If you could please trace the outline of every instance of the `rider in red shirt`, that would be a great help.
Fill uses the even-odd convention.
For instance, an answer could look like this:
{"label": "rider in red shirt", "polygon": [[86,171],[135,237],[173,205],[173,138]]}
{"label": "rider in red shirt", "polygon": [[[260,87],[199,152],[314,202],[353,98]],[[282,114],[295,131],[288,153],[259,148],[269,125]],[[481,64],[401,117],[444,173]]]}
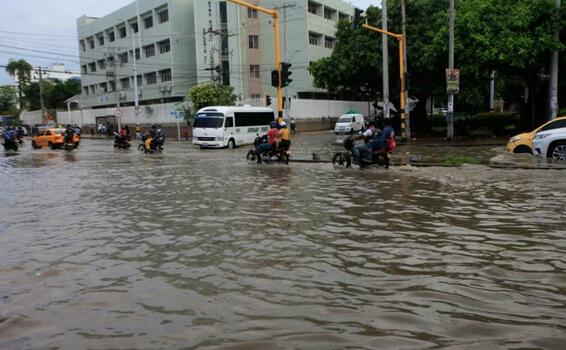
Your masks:
{"label": "rider in red shirt", "polygon": [[262,143],[257,146],[256,150],[257,162],[262,164],[261,153],[269,151],[275,147],[278,134],[277,125],[275,121],[270,124],[270,128],[267,133],[268,141],[267,143]]}

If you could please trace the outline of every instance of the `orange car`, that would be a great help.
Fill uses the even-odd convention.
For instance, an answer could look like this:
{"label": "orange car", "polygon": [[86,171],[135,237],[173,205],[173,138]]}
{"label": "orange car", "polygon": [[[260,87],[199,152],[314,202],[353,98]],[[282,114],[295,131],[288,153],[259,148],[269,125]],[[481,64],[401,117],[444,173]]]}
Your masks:
{"label": "orange car", "polygon": [[[32,146],[35,150],[46,146],[52,149],[56,149],[63,146],[64,139],[63,134],[67,129],[61,128],[47,128],[45,129],[40,129],[32,138]],[[73,141],[75,148],[79,146],[80,140],[80,136],[75,133],[73,136]]]}

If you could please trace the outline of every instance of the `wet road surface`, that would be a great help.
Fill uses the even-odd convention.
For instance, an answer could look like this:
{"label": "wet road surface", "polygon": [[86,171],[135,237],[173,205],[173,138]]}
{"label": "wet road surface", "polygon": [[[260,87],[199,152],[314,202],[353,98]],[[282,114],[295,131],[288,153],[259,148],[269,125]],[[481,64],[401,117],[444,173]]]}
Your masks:
{"label": "wet road surface", "polygon": [[[75,349],[405,349],[563,349],[566,342],[566,177],[559,170],[502,170],[483,167],[370,170],[336,170],[329,164],[254,165],[243,160],[248,147],[231,150],[199,150],[180,143],[168,143],[165,153],[145,156],[135,151],[113,151],[109,140],[85,140],[77,151],[30,150],[29,142],[18,156],[0,156],[0,349],[54,348]],[[299,156],[308,157],[313,150],[327,150],[328,137],[303,136],[293,139]]]}

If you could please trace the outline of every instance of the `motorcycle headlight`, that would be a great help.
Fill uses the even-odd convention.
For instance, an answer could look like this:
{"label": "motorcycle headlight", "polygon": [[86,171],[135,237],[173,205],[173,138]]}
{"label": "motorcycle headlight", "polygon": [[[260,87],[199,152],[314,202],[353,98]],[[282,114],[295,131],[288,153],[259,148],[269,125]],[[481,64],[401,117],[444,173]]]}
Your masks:
{"label": "motorcycle headlight", "polygon": [[511,143],[521,140],[522,137],[520,136],[516,136],[512,137],[509,141]]}
{"label": "motorcycle headlight", "polygon": [[551,135],[549,134],[537,134],[536,136],[535,134],[534,140],[537,141],[541,140]]}

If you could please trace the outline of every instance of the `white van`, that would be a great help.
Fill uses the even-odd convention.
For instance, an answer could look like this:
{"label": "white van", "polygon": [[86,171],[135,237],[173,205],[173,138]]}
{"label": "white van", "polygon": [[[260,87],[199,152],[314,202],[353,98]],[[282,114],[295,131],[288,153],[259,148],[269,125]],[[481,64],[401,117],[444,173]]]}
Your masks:
{"label": "white van", "polygon": [[232,148],[243,145],[252,144],[257,136],[266,134],[269,128],[269,124],[275,120],[275,116],[274,111],[270,108],[261,107],[239,106],[213,106],[200,109],[195,115],[193,126],[193,144],[202,148],[221,148],[225,147]]}
{"label": "white van", "polygon": [[345,114],[340,117],[337,121],[334,130],[336,134],[345,133],[352,133],[360,131],[364,129],[365,125],[364,118],[362,114],[357,114],[351,113],[353,114]]}

